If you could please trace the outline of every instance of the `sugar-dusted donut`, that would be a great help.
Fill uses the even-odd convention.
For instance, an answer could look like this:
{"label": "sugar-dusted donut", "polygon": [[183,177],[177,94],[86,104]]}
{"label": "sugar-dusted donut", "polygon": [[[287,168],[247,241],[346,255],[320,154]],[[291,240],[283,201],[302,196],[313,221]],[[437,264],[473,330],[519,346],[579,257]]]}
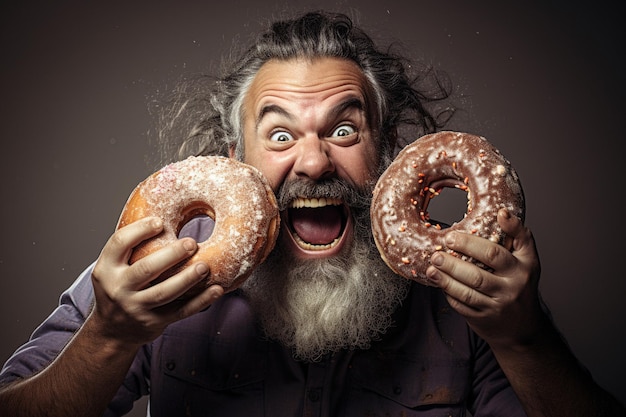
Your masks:
{"label": "sugar-dusted donut", "polygon": [[215,222],[213,232],[207,240],[199,243],[197,252],[184,262],[164,273],[157,281],[164,279],[191,264],[201,260],[207,263],[210,269],[209,278],[202,286],[191,291],[188,296],[209,285],[220,284],[227,292],[237,288],[249,275],[255,266],[262,262],[273,248],[277,237],[280,221],[279,213],[275,196],[267,181],[257,169],[234,159],[217,156],[193,156],[184,160],[167,165],[144,180],[131,193],[118,221],[118,229],[147,216],[157,216],[163,220],[164,230],[159,235],[140,244],[134,249],[130,259],[131,264],[177,239],[181,228],[192,218],[201,215],[210,216]]}
{"label": "sugar-dusted donut", "polygon": [[[375,242],[382,258],[392,270],[403,277],[427,283],[425,272],[434,251],[441,250],[455,253],[445,246],[444,236],[447,231],[456,230],[487,238],[494,242],[503,243],[504,235],[497,222],[497,213],[502,207],[524,222],[525,202],[523,192],[518,176],[508,160],[485,138],[465,133],[444,131],[421,137],[401,151],[379,179],[374,189],[371,210],[372,229]],[[430,218],[427,210],[430,200],[435,197],[446,187],[454,187],[466,191],[468,200],[465,216],[445,230],[440,224]],[[461,254],[466,259],[483,267],[480,263]]]}

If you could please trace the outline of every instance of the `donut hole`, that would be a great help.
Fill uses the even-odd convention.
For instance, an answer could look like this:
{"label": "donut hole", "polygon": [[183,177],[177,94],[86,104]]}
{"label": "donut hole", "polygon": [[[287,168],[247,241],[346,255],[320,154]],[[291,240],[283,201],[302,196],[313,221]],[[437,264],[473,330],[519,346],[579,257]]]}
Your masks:
{"label": "donut hole", "polygon": [[206,214],[195,214],[188,219],[185,223],[183,223],[178,234],[178,238],[188,237],[192,237],[199,243],[203,242],[209,239],[214,229],[214,219],[210,216]]}
{"label": "donut hole", "polygon": [[428,203],[428,212],[431,223],[435,222],[450,226],[459,221],[463,220],[467,212],[467,207],[468,203],[467,192],[459,188],[446,186],[440,189],[437,195],[433,196]]}

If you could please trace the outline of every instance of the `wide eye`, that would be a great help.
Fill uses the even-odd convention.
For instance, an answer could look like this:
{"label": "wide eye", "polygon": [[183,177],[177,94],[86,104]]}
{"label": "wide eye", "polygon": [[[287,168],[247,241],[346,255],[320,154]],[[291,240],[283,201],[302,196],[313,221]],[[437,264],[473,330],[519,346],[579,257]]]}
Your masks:
{"label": "wide eye", "polygon": [[336,137],[349,136],[357,132],[354,126],[348,125],[339,125],[332,133],[331,137]]}
{"label": "wide eye", "polygon": [[278,131],[270,135],[270,141],[275,142],[288,142],[294,140],[293,136],[289,133],[284,131]]}

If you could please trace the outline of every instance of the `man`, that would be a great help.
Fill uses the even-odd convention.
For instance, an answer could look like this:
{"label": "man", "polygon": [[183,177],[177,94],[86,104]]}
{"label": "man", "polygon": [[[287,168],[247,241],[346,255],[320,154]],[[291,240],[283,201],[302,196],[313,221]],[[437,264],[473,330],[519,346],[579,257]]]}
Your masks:
{"label": "man", "polygon": [[[492,273],[441,252],[433,256],[427,272],[432,288],[396,277],[381,260],[371,239],[368,210],[372,186],[392,157],[405,123],[412,122],[420,133],[435,131],[443,117],[422,104],[441,95],[428,95],[411,87],[401,59],[380,50],[344,16],[316,13],[277,23],[232,65],[232,69],[215,85],[210,108],[197,120],[180,153],[226,153],[262,170],[281,203],[281,234],[275,250],[240,290],[225,295],[216,285],[187,301],[178,297],[211,273],[201,262],[156,285],[149,285],[160,273],[196,252],[198,240],[210,230],[212,220],[198,219],[184,229],[180,240],[129,267],[128,260],[133,247],[163,230],[160,219],[144,219],[115,232],[96,261],[63,296],[61,305],[2,369],[1,415],[123,415],[140,395],[150,394],[151,415],[263,416],[407,416],[476,415],[613,415],[623,409],[590,378],[568,349],[547,316],[538,296],[539,262],[530,231],[504,211],[497,218],[510,240],[510,249],[474,236],[449,234],[448,246],[490,265]],[[332,205],[314,204],[320,198],[332,200]]]}

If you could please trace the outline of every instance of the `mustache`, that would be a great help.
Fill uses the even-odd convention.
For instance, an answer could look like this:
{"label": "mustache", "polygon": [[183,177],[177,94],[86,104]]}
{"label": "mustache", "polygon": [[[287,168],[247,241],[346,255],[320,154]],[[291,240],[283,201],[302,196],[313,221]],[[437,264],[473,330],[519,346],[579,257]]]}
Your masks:
{"label": "mustache", "polygon": [[318,181],[303,179],[287,180],[281,184],[276,195],[278,206],[281,211],[287,209],[292,201],[300,197],[311,198],[333,198],[340,199],[351,208],[365,210],[370,208],[374,184],[367,184],[362,187],[355,186],[340,178],[329,178]]}

